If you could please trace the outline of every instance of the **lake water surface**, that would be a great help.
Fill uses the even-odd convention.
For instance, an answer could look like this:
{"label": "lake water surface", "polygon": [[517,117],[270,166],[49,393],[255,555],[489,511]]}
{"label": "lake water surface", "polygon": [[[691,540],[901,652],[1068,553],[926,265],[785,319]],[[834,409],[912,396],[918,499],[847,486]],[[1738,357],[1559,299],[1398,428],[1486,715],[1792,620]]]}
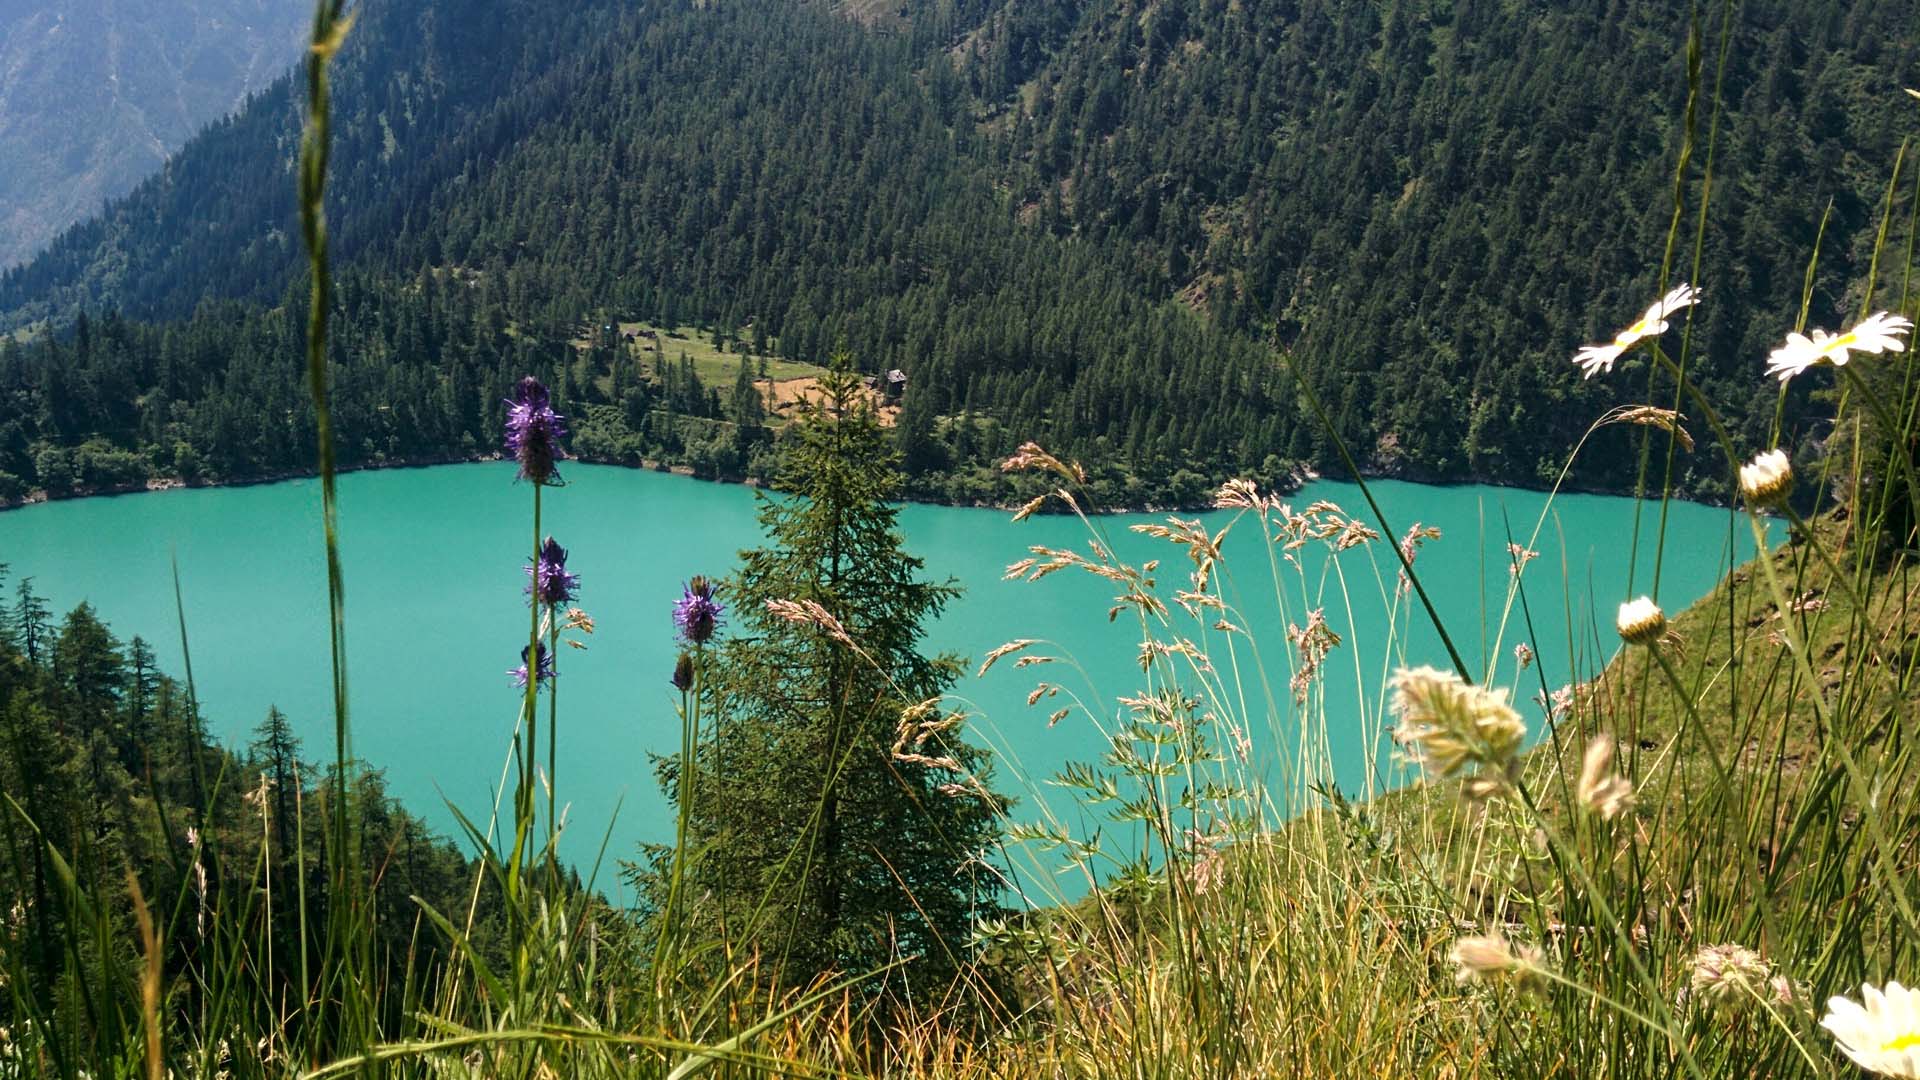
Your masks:
{"label": "lake water surface", "polygon": [[[340,480],[354,753],[386,771],[391,792],[451,835],[449,801],[484,822],[499,784],[520,697],[506,676],[526,639],[523,576],[531,497],[507,463],[354,473]],[[273,704],[291,716],[314,762],[333,756],[324,567],[316,480],[253,487],[192,490],[60,502],[0,513],[0,558],[62,611],[88,600],[122,639],[143,635],[172,674],[183,671],[170,564],[177,557],[197,687],[211,733],[240,746]],[[561,651],[559,793],[570,808],[567,855],[587,863],[611,827],[610,857],[629,857],[639,841],[671,839],[672,814],[655,781],[651,755],[678,749],[670,608],[686,577],[729,573],[739,549],[759,542],[752,490],[656,473],[569,464],[566,488],[547,492],[543,519],[583,578],[582,604],[598,622],[589,652]],[[1016,820],[1053,810],[1079,832],[1095,827],[1048,778],[1069,760],[1095,761],[1105,742],[1085,714],[1049,726],[1048,715],[1074,698],[1109,720],[1139,687],[1140,625],[1127,614],[1110,623],[1113,583],[1070,571],[1030,584],[1001,577],[1034,544],[1087,549],[1088,529],[1074,517],[1039,517],[1015,524],[1003,511],[908,505],[899,518],[910,550],[967,591],[930,631],[930,646],[979,659],[1011,637],[1047,639],[1032,651],[1074,661],[1016,670],[1010,660],[954,688],[975,710],[971,731],[1001,754],[996,785],[1019,798]],[[1497,654],[1496,682],[1515,685],[1514,644],[1535,648],[1549,687],[1594,673],[1616,647],[1611,614],[1622,598],[1652,590],[1659,503],[1637,505],[1631,498],[1560,495],[1531,546],[1541,554],[1525,571],[1526,601],[1499,632],[1509,579],[1508,539],[1532,536],[1547,501],[1544,494],[1478,486],[1438,487],[1386,481],[1371,485],[1390,526],[1402,532],[1417,521],[1444,532],[1420,551],[1417,568],[1456,645],[1478,673]],[[1397,562],[1383,542],[1339,555],[1343,575],[1328,574],[1324,546],[1299,551],[1303,573],[1280,561],[1279,594],[1256,523],[1243,520],[1227,543],[1229,619],[1253,633],[1274,692],[1261,692],[1244,642],[1238,664],[1258,743],[1291,731],[1286,625],[1317,605],[1344,642],[1329,661],[1324,703],[1341,785],[1351,794],[1405,779],[1377,739],[1380,678],[1393,664],[1447,661],[1423,613],[1406,600],[1390,630]],[[1672,504],[1657,594],[1669,612],[1685,608],[1752,548],[1750,531],[1727,511]],[[1165,517],[1140,513],[1098,521],[1126,561],[1162,560],[1158,576],[1169,600],[1191,569],[1181,549],[1125,529]],[[1324,498],[1371,522],[1357,486],[1317,481],[1289,500],[1296,508]],[[1532,671],[1514,693],[1531,727],[1543,723]],[[1066,688],[1059,696],[1026,705],[1041,676]],[[1209,632],[1217,668],[1228,670],[1218,632]],[[1198,639],[1202,630],[1174,608],[1176,624]],[[1215,530],[1231,515],[1203,515]]]}

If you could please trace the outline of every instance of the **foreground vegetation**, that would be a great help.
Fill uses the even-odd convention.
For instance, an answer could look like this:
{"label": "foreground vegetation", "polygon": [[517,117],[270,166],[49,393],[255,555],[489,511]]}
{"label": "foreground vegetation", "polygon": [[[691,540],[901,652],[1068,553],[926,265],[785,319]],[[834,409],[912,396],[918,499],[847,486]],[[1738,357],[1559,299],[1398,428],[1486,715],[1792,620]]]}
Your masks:
{"label": "foreground vegetation", "polygon": [[[467,817],[468,861],[410,831],[352,758],[337,540],[325,199],[329,60],[345,32],[340,3],[319,5],[299,177],[312,289],[304,339],[327,534],[337,736],[321,782],[309,785],[271,722],[247,760],[204,748],[191,701],[82,609],[54,637],[25,589],[0,635],[8,853],[3,1069],[64,1077],[845,1075],[1167,1077],[1302,1075],[1587,1077],[1920,1076],[1920,1009],[1895,982],[1920,973],[1913,734],[1920,617],[1913,609],[1920,408],[1909,345],[1919,202],[1905,156],[1894,157],[1872,256],[1833,335],[1802,318],[1744,378],[1828,403],[1832,425],[1817,444],[1731,424],[1700,381],[1693,319],[1719,302],[1673,274],[1679,237],[1706,233],[1689,161],[1712,156],[1711,125],[1683,143],[1660,279],[1600,345],[1561,344],[1595,381],[1647,381],[1646,401],[1599,416],[1587,434],[1627,435],[1647,514],[1659,514],[1684,471],[1713,472],[1742,498],[1762,553],[1688,613],[1660,609],[1663,533],[1601,601],[1622,600],[1617,626],[1580,628],[1588,647],[1549,673],[1533,654],[1530,591],[1576,588],[1531,557],[1543,520],[1516,524],[1502,605],[1488,612],[1435,611],[1420,580],[1419,549],[1446,539],[1368,507],[1288,506],[1254,480],[1220,486],[1225,531],[1177,518],[1136,527],[1167,545],[1163,559],[1129,565],[1114,554],[1087,470],[1030,442],[1002,461],[1042,506],[1084,514],[1090,547],[1033,549],[1008,575],[1091,574],[1112,587],[1110,618],[1138,624],[1140,685],[1115,702],[1037,687],[1054,723],[1097,724],[1109,751],[1057,777],[1099,832],[1023,813],[986,756],[969,744],[953,659],[921,654],[918,630],[951,593],[902,551],[887,501],[900,477],[880,421],[844,364],[775,445],[786,495],[765,504],[766,542],[728,582],[690,581],[677,609],[682,750],[659,769],[680,810],[673,843],[626,861],[641,907],[614,911],[558,864],[560,695],[571,650],[593,630],[564,546],[541,531],[544,501],[562,497],[568,421],[537,377],[514,382],[504,428],[529,503],[528,622],[501,629],[524,689],[508,787],[490,815]],[[1356,725],[1422,768],[1426,783],[1413,791],[1342,793],[1330,751],[1336,727]],[[1254,596],[1221,555],[1226,530],[1257,533],[1275,588]],[[1034,856],[1081,871],[1083,897],[1040,893],[1013,865]],[[1313,379],[1292,383],[1339,461],[1358,462]],[[1328,709],[1325,680],[1348,665],[1374,685],[1357,717]],[[1347,640],[1341,610],[1377,601],[1394,629],[1383,641]],[[1043,643],[1015,637],[982,661],[1056,671]],[[1449,661],[1436,668],[1411,655],[1414,626],[1433,628]],[[1448,631],[1478,618],[1494,645],[1469,656]],[[1618,442],[1569,439],[1559,475]],[[65,798],[79,784],[125,788],[115,801]],[[1763,514],[1790,519],[1784,547],[1766,545]],[[1287,641],[1260,643],[1249,628],[1280,626]]]}

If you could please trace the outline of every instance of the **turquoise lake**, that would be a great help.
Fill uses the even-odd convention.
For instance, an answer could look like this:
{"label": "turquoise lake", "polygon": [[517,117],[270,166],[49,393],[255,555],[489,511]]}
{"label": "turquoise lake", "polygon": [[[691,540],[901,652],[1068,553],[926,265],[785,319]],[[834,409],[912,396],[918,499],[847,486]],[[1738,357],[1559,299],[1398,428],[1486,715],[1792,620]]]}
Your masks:
{"label": "turquoise lake", "polygon": [[[484,823],[500,783],[520,699],[507,677],[528,632],[522,592],[531,494],[508,463],[351,473],[340,484],[354,754],[385,771],[392,794],[452,835],[450,802]],[[183,672],[170,563],[177,558],[197,688],[210,732],[239,747],[274,704],[302,731],[309,761],[332,759],[324,571],[316,480],[240,488],[187,490],[60,502],[0,513],[0,558],[62,611],[90,601],[121,639],[144,636],[171,674]],[[678,749],[670,610],[686,577],[729,573],[739,549],[758,543],[753,490],[657,473],[573,464],[545,501],[546,528],[566,546],[597,628],[589,651],[561,650],[559,796],[570,807],[563,851],[586,871],[609,828],[608,860],[630,857],[640,841],[671,839],[672,817],[649,756]],[[936,578],[956,577],[967,591],[930,631],[929,646],[971,658],[953,694],[975,712],[968,730],[999,753],[995,786],[1018,799],[1013,818],[1036,821],[1047,810],[1081,834],[1097,826],[1050,778],[1066,761],[1097,761],[1106,743],[1087,713],[1049,723],[1050,713],[1076,699],[1110,724],[1140,685],[1140,624],[1128,613],[1109,623],[1113,583],[1068,570],[1031,584],[1001,577],[1035,543],[1087,552],[1088,528],[1074,517],[1044,516],[1013,524],[1006,512],[908,504],[899,517],[909,548]],[[1386,481],[1370,485],[1394,531],[1420,523],[1443,531],[1420,551],[1416,569],[1468,665],[1509,687],[1536,734],[1545,720],[1533,694],[1595,673],[1617,647],[1612,618],[1619,601],[1654,588],[1659,503],[1634,499],[1562,494],[1541,523],[1545,494],[1479,486],[1438,487]],[[1379,684],[1393,666],[1448,661],[1417,600],[1404,599],[1389,637],[1397,563],[1386,541],[1342,553],[1333,575],[1324,544],[1302,548],[1276,581],[1255,520],[1247,517],[1227,540],[1222,590],[1266,666],[1271,694],[1258,687],[1246,638],[1235,637],[1256,762],[1299,727],[1288,688],[1287,626],[1318,606],[1344,643],[1327,659],[1324,692],[1330,753],[1349,796],[1408,780],[1381,736]],[[1688,606],[1752,549],[1751,531],[1729,511],[1678,503],[1668,506],[1657,596],[1670,612]],[[1192,568],[1182,549],[1126,529],[1166,515],[1130,514],[1096,519],[1124,561],[1162,560],[1156,577],[1169,604]],[[1318,481],[1285,500],[1298,509],[1323,498],[1375,526],[1357,486]],[[1524,596],[1500,634],[1509,590],[1509,538],[1526,541],[1540,525]],[[1063,661],[1018,669],[1010,656],[981,679],[972,674],[987,651],[1012,638],[1045,639],[1030,652]],[[1218,670],[1230,672],[1222,635],[1172,607],[1175,629],[1204,643]],[[1512,648],[1524,641],[1542,666],[1517,678]],[[1042,678],[1064,690],[1029,707],[1027,697]],[[1231,513],[1200,515],[1216,531]],[[619,894],[609,865],[598,882]]]}

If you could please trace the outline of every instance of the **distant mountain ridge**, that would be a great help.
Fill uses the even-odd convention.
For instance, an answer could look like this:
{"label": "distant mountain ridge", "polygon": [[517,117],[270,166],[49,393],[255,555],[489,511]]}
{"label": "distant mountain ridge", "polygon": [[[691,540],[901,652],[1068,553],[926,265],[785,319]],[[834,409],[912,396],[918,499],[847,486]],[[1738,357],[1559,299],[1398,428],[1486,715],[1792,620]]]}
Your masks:
{"label": "distant mountain ridge", "polygon": [[0,8],[0,268],[27,259],[68,226],[97,213],[104,201],[124,195],[205,125],[230,112],[284,73],[301,54],[302,29],[310,15],[301,0],[173,0],[159,4],[112,0],[17,0]]}
{"label": "distant mountain ridge", "polygon": [[[375,432],[344,452],[371,460],[466,453],[493,441],[485,412],[516,370],[549,374],[609,460],[689,460],[722,472],[752,469],[752,426],[696,384],[684,394],[610,350],[574,351],[587,324],[701,325],[781,356],[819,363],[843,348],[865,369],[909,373],[898,433],[920,490],[963,501],[1005,494],[990,461],[1026,437],[1108,468],[1122,501],[1188,500],[1228,472],[1281,476],[1294,461],[1332,465],[1330,444],[1295,395],[1295,374],[1315,386],[1364,469],[1417,478],[1549,483],[1594,416],[1648,394],[1645,362],[1632,356],[1614,378],[1582,381],[1567,360],[1580,344],[1608,336],[1656,295],[1688,91],[1689,6],[1668,0],[1577,0],[1551,5],[1400,0],[1377,5],[1261,0],[967,0],[585,3],[552,0],[367,0],[337,73],[330,216],[343,283],[336,420]],[[0,279],[0,328],[116,311],[113,333],[23,351],[12,371],[21,423],[0,431],[0,469],[33,484],[35,450],[104,438],[167,471],[180,445],[227,476],[285,470],[310,433],[253,414],[299,401],[299,381],[276,360],[302,274],[289,173],[301,113],[294,85],[281,82],[192,142],[165,170]],[[1911,0],[1803,3],[1763,0],[1734,8],[1718,118],[1700,112],[1687,198],[1714,164],[1693,367],[1742,436],[1766,437],[1774,398],[1757,365],[1799,311],[1802,270],[1820,240],[1811,321],[1830,326],[1856,308],[1887,178],[1916,112],[1900,88],[1920,82]],[[1638,465],[1621,432],[1605,430],[1573,479],[1589,487],[1630,486]],[[1719,8],[1701,15],[1702,97],[1714,94],[1722,29]],[[1703,454],[1678,461],[1683,490],[1712,491],[1721,469]],[[99,388],[97,402],[45,404],[71,378]],[[1805,391],[1793,387],[1785,416],[1797,425]]]}

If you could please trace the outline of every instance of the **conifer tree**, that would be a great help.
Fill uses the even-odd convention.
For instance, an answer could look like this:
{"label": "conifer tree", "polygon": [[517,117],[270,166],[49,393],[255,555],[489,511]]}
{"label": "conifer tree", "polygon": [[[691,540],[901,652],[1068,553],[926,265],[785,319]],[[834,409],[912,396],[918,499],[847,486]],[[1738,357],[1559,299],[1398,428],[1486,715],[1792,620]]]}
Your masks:
{"label": "conifer tree", "polygon": [[76,707],[76,714],[90,731],[108,725],[117,713],[126,682],[126,673],[119,643],[91,606],[83,602],[69,613],[53,646],[53,666],[59,685]]}
{"label": "conifer tree", "polygon": [[13,630],[18,636],[21,648],[30,663],[40,665],[47,641],[50,610],[42,597],[34,593],[32,577],[22,577],[16,585],[16,603],[12,616]]}
{"label": "conifer tree", "polygon": [[[711,911],[697,919],[760,957],[786,984],[804,984],[825,972],[866,973],[905,958],[912,962],[870,985],[936,990],[962,963],[970,917],[992,892],[969,873],[995,835],[998,802],[984,786],[985,755],[940,724],[938,707],[912,708],[941,697],[961,668],[957,657],[920,652],[925,627],[959,591],[923,578],[923,562],[905,552],[889,497],[898,484],[897,457],[859,380],[841,363],[821,381],[822,401],[793,426],[782,445],[779,497],[766,498],[760,513],[766,546],[742,553],[742,568],[725,588],[733,604],[736,633],[708,666],[718,720],[698,743],[689,847],[700,855],[691,872]],[[817,604],[823,621],[793,622],[768,607],[771,600]],[[678,761],[663,768],[663,778],[677,784]]]}
{"label": "conifer tree", "polygon": [[300,777],[305,767],[300,758],[301,746],[289,720],[276,706],[270,706],[268,716],[255,730],[255,739],[249,746],[249,753],[268,782],[274,807],[274,828],[280,859],[289,858],[294,849],[291,830],[296,820],[295,800],[301,792]]}
{"label": "conifer tree", "polygon": [[131,753],[128,759],[129,767],[137,767],[148,750],[155,734],[152,722],[155,699],[159,689],[161,677],[153,651],[141,636],[135,635],[128,644],[126,701],[127,729]]}
{"label": "conifer tree", "polygon": [[735,451],[744,457],[765,435],[765,409],[760,389],[755,383],[751,364],[744,356],[738,368],[731,396],[729,412],[735,424]]}
{"label": "conifer tree", "polygon": [[[70,788],[60,777],[64,760],[52,719],[35,693],[16,693],[0,704],[0,719],[4,720],[5,753],[0,755],[0,784],[23,806],[29,808],[35,828],[50,841],[70,851]],[[50,986],[59,966],[59,936],[55,928],[57,911],[52,899],[51,871],[47,863],[47,843],[26,844],[22,850],[31,865],[25,880],[13,883],[13,899],[28,898],[34,925],[29,936],[38,951],[34,973],[38,985]]]}

